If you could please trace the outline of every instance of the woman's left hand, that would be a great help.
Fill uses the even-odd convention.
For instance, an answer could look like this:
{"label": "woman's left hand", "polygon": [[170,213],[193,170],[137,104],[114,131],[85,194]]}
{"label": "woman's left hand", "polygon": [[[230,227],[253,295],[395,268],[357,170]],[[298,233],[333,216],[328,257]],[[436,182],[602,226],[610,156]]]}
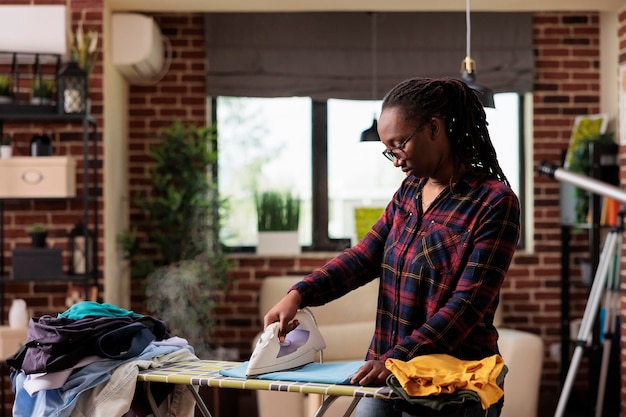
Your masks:
{"label": "woman's left hand", "polygon": [[382,386],[386,385],[386,378],[392,373],[385,366],[384,361],[376,360],[370,360],[363,364],[353,376],[350,382],[353,384],[357,384],[363,386]]}

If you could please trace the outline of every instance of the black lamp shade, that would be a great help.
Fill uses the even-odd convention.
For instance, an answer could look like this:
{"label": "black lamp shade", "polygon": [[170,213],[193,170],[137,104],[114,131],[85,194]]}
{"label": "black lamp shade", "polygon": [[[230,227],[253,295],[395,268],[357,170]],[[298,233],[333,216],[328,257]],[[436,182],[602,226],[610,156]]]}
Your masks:
{"label": "black lamp shade", "polygon": [[475,80],[475,72],[470,73],[465,69],[464,69],[461,76],[462,80],[471,88],[476,91],[479,99],[484,107],[495,108],[494,96],[492,90],[487,87],[477,84]]}
{"label": "black lamp shade", "polygon": [[380,138],[378,134],[377,127],[377,121],[375,117],[373,120],[372,126],[365,130],[361,133],[360,142],[380,141]]}
{"label": "black lamp shade", "polygon": [[80,68],[76,62],[69,62],[62,68],[57,75],[57,104],[60,114],[85,114],[87,107],[88,91],[87,73]]}

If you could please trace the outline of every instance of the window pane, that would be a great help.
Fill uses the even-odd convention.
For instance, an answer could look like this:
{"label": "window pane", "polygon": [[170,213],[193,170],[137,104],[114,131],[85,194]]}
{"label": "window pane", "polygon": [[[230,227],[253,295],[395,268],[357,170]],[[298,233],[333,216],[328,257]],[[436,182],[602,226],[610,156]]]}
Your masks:
{"label": "window pane", "polygon": [[300,240],[302,245],[310,245],[311,239],[311,100],[307,98],[267,98],[217,97],[217,115],[219,154],[218,167],[219,171],[218,182],[221,196],[229,201],[228,217],[223,221],[222,242],[229,246],[256,246],[257,240],[256,210],[254,204],[254,190],[288,189],[297,194],[302,200],[300,226]]}
{"label": "window pane", "polygon": [[[329,222],[328,229],[330,238],[350,238],[353,245],[357,240],[355,214],[356,208],[378,208],[382,211],[400,184],[405,175],[380,153],[386,148],[381,142],[359,142],[361,132],[372,125],[373,117],[378,118],[382,101],[359,101],[330,99],[328,103],[328,156],[329,171],[328,175],[329,189]],[[368,230],[376,219],[366,216],[362,217]],[[359,210],[360,213],[368,211]]]}
{"label": "window pane", "polygon": [[520,129],[519,111],[520,99],[518,93],[500,93],[494,95],[495,109],[491,108],[486,108],[487,120],[489,124],[488,128],[497,156],[499,163],[516,194],[521,198],[521,193],[520,184],[521,180]]}

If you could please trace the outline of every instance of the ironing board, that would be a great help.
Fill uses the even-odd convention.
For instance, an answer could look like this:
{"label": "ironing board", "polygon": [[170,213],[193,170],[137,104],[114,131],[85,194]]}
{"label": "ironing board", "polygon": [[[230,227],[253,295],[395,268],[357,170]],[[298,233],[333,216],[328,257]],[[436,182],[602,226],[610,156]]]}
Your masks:
{"label": "ironing board", "polygon": [[241,362],[210,360],[199,360],[175,363],[158,368],[141,371],[138,376],[138,381],[143,382],[148,385],[145,390],[154,415],[158,417],[158,411],[149,387],[150,382],[156,382],[186,385],[193,394],[199,409],[204,417],[211,417],[210,411],[194,387],[203,386],[249,390],[262,390],[322,394],[326,396],[314,417],[321,417],[335,400],[340,396],[355,397],[343,416],[349,416],[360,399],[366,397],[389,399],[399,397],[388,387],[366,387],[346,385],[251,379],[237,378],[222,376],[219,371],[240,365]]}

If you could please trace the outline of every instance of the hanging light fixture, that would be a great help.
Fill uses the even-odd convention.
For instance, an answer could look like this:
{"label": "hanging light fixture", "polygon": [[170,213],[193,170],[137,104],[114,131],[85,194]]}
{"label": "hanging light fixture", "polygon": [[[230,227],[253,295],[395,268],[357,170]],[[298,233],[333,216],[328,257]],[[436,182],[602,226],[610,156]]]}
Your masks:
{"label": "hanging light fixture", "polygon": [[[377,17],[375,12],[371,12],[371,17],[371,55],[372,63],[371,61],[372,75],[372,100],[376,100],[377,96],[377,26],[376,21]],[[377,123],[376,114],[374,114],[372,125],[361,133],[360,142],[380,141],[377,129]]]}
{"label": "hanging light fixture", "polygon": [[480,100],[484,107],[488,107],[495,108],[493,92],[488,88],[476,83],[476,66],[475,62],[471,57],[470,49],[471,39],[470,1],[471,0],[466,0],[466,58],[462,61],[461,74],[461,79],[471,88],[477,91]]}

